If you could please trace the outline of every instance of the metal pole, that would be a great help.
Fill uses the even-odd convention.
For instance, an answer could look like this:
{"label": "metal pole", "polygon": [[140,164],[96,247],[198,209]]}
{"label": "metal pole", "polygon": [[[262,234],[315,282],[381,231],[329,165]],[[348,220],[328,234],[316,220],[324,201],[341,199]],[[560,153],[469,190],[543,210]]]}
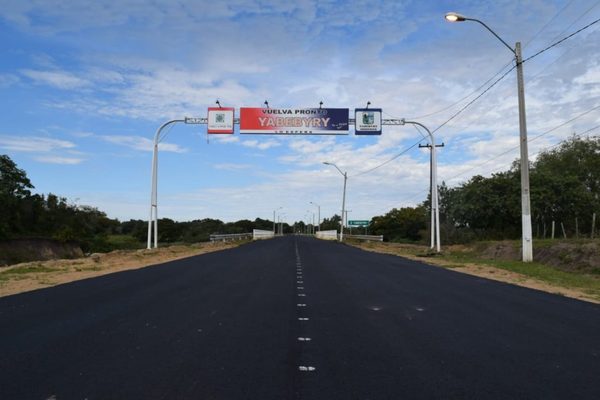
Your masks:
{"label": "metal pole", "polygon": [[432,168],[433,192],[435,196],[435,208],[436,246],[436,252],[440,253],[440,233],[439,210],[439,196],[437,180],[437,161],[436,148],[435,143],[432,142],[431,155]]}
{"label": "metal pole", "polygon": [[520,137],[520,158],[521,180],[522,229],[522,258],[523,262],[533,262],[532,235],[532,228],[530,206],[530,193],[529,174],[528,151],[527,135],[525,101],[523,71],[523,65],[521,46],[521,42],[516,42],[515,49],[511,48],[507,43],[488,26],[483,22],[477,19],[469,18],[453,13],[448,14],[455,17],[447,20],[452,21],[473,21],[482,25],[507,47],[515,56],[517,73],[519,117]]}
{"label": "metal pole", "polygon": [[522,258],[523,262],[529,262],[533,261],[532,237],[532,231],[530,205],[530,194],[529,173],[528,150],[526,116],[522,55],[520,42],[516,42],[515,49],[517,68],[518,95],[519,113],[520,137],[521,190],[522,206],[522,250],[523,248]]}
{"label": "metal pole", "polygon": [[154,219],[154,247],[157,248],[158,241],[157,240],[158,234],[157,197],[157,179],[158,157],[158,145],[161,133],[164,128],[172,124],[179,122],[186,122],[186,120],[171,120],[166,122],[158,128],[155,134],[154,139],[152,166],[152,174],[150,208],[150,217],[148,223],[148,229],[147,248],[150,249],[152,241],[152,223]]}
{"label": "metal pole", "polygon": [[[433,135],[429,129],[424,125],[418,122],[412,121],[407,121],[402,119],[400,124],[412,124],[417,125],[425,129],[429,136],[431,143],[431,186],[432,184],[431,193],[431,208],[432,234],[435,226],[436,250],[439,253],[441,249],[440,237],[439,216],[438,194],[437,179],[437,160],[435,152],[435,147],[436,147]],[[433,241],[433,235],[432,237],[432,243]]]}
{"label": "metal pole", "polygon": [[434,194],[433,187],[434,189],[433,174],[433,152],[434,151],[430,150],[430,197],[431,219],[431,223],[430,234],[431,238],[430,243],[430,248],[433,249],[435,244],[435,230],[434,207]]}
{"label": "metal pole", "polygon": [[320,205],[318,205],[318,230],[320,233],[320,224],[321,220],[320,215]]}
{"label": "metal pole", "polygon": [[347,178],[347,172],[343,172],[344,180],[343,199],[342,208],[341,223],[340,242],[344,241],[343,240],[344,221],[345,205],[346,188]]}
{"label": "metal pole", "polygon": [[276,212],[274,209],[273,214],[273,233],[275,236],[275,212]]}

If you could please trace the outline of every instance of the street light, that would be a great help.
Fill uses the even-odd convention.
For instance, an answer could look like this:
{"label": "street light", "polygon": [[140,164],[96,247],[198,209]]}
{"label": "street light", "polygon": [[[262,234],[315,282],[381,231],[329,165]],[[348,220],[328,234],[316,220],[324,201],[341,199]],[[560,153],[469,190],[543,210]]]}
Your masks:
{"label": "street light", "polygon": [[276,211],[277,211],[283,208],[284,207],[279,207],[273,211],[273,233],[275,236],[276,232],[276,221],[275,223],[276,217]]}
{"label": "street light", "polygon": [[415,121],[407,121],[404,119],[400,120],[401,125],[409,124],[421,126],[428,133],[431,143],[430,181],[431,191],[430,207],[431,209],[431,248],[433,249],[435,244],[437,253],[439,253],[441,249],[440,241],[439,206],[439,200],[437,180],[437,165],[436,146],[432,132],[424,125]]}
{"label": "street light", "polygon": [[320,205],[317,204],[311,201],[310,204],[311,204],[317,207],[318,209],[318,230],[320,233],[320,220],[321,222],[320,215]]}
{"label": "street light", "polygon": [[279,231],[281,236],[282,234],[282,237],[284,233],[283,230],[283,221],[282,217],[286,215],[285,213],[282,213],[278,215]]}
{"label": "street light", "polygon": [[323,162],[323,164],[328,165],[334,166],[340,173],[344,178],[344,182],[343,197],[342,206],[341,223],[340,242],[344,241],[343,240],[344,218],[345,208],[346,182],[347,184],[347,172],[342,172],[341,170],[336,164],[328,162]]}
{"label": "street light", "polygon": [[454,12],[450,12],[445,15],[445,19],[451,22],[473,21],[482,25],[498,39],[513,53],[515,57],[517,73],[518,95],[520,135],[520,155],[521,183],[522,227],[522,258],[523,262],[529,262],[533,261],[532,239],[532,233],[530,201],[529,168],[526,117],[522,57],[521,46],[521,42],[516,42],[514,49],[509,45],[484,23],[477,19],[469,18]]}

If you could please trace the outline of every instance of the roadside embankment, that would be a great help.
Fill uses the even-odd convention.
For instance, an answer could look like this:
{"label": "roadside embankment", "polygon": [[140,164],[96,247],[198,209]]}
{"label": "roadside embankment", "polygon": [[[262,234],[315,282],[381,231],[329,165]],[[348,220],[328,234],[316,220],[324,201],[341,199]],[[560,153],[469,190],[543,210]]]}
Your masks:
{"label": "roadside embankment", "polygon": [[179,245],[146,250],[118,250],[107,253],[95,253],[83,258],[39,261],[18,264],[0,269],[0,297],[57,285],[69,282],[126,270],[136,269],[169,261],[206,253],[227,249],[238,246],[246,242],[240,241],[239,242],[217,243],[201,243],[190,245]]}
{"label": "roadside embankment", "polygon": [[441,254],[435,254],[426,246],[395,243],[361,243],[355,242],[350,244],[365,250],[396,255],[450,269],[459,272],[548,292],[600,304],[600,245],[598,241],[540,241],[534,244],[534,263],[524,263],[520,261],[520,250],[519,243],[514,241],[482,242],[466,245],[444,246]]}

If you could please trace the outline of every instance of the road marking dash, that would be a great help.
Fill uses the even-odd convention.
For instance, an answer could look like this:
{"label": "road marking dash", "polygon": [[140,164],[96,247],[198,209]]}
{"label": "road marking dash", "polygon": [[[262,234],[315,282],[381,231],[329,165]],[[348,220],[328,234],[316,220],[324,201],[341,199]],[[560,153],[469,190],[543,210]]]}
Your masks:
{"label": "road marking dash", "polygon": [[298,337],[298,341],[311,341],[311,338],[307,337]]}
{"label": "road marking dash", "polygon": [[303,372],[311,372],[316,370],[316,368],[312,366],[298,366],[299,370]]}
{"label": "road marking dash", "polygon": [[306,304],[300,304],[302,303],[298,304],[297,303],[297,307],[306,307]]}
{"label": "road marking dash", "polygon": [[303,317],[299,317],[298,320],[301,321],[308,321],[309,319],[310,318]]}

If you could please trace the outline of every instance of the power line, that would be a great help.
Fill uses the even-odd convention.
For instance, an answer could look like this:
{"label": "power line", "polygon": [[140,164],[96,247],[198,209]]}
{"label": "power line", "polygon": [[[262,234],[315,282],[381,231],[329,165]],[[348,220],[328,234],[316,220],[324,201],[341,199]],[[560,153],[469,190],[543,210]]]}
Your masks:
{"label": "power line", "polygon": [[[515,64],[482,92],[431,132],[433,134],[453,120],[484,95],[506,77],[510,72],[516,68]],[[569,35],[550,45],[522,61],[524,63],[534,58],[587,29],[600,21],[599,18]],[[407,148],[390,159],[370,169],[357,173],[354,177],[360,176],[373,171],[387,164],[396,159],[418,145],[422,141],[419,141]],[[528,140],[530,142],[535,140],[579,118],[600,107],[600,105],[556,127]],[[451,178],[449,180],[453,179],[500,157],[517,148],[517,146],[488,160],[483,163],[478,165]],[[457,104],[477,91],[477,90],[467,96],[442,110],[419,117],[414,117],[415,119],[433,115],[446,110]],[[477,89],[478,90],[499,74],[497,73],[485,83]],[[592,9],[596,4],[581,15],[576,21]],[[505,66],[500,71],[507,67]],[[542,30],[546,27],[544,26]]]}
{"label": "power line", "polygon": [[550,41],[550,42],[554,41],[558,38],[560,37],[574,25],[585,16],[594,8],[599,4],[600,4],[600,0],[599,0],[580,15],[565,28],[558,34],[553,37]]}
{"label": "power line", "polygon": [[[559,146],[564,143],[568,140],[573,137],[580,137],[584,135],[594,131],[598,129],[600,129],[600,125],[597,125],[591,128],[590,128],[583,132],[579,133],[575,133],[570,137],[566,139],[562,140],[555,144],[540,150],[532,155],[532,156],[536,156],[542,153],[550,150],[554,148]],[[507,167],[503,166],[494,169],[489,172],[493,173],[501,170]]]}
{"label": "power line", "polygon": [[[459,115],[481,97],[490,90],[498,83],[508,75],[512,70],[516,68],[516,64],[508,70],[493,83],[481,93],[476,97],[459,110],[448,119],[431,132],[434,133],[451,121]],[[550,45],[531,56],[527,58],[522,61],[524,63],[534,58],[548,50],[556,46],[581,32],[587,29],[600,21],[599,18],[569,35]]]}
{"label": "power line", "polygon": [[[538,135],[528,139],[528,143],[532,142],[574,121],[600,108],[600,105],[592,108],[552,128],[545,131]],[[454,179],[497,159],[519,148],[521,146],[515,146],[493,157],[462,172],[447,179],[449,181]]]}
{"label": "power line", "polygon": [[[525,43],[523,47],[525,48],[547,27],[567,8],[572,4],[574,0],[570,0],[567,4],[552,17],[536,34]],[[570,28],[570,26],[565,29],[565,30]],[[562,33],[558,35],[559,37]]]}
{"label": "power line", "polygon": [[386,161],[374,167],[356,174],[348,177],[357,177],[366,174],[375,170],[391,162],[407,152],[418,145],[423,140],[419,140],[419,141],[415,143],[410,146]]}
{"label": "power line", "polygon": [[434,133],[451,121],[459,115],[476,101],[480,98],[490,90],[497,84],[507,76],[510,72],[516,68],[516,65],[514,65],[489,86],[485,90],[472,100],[454,114],[431,132]]}
{"label": "power line", "polygon": [[513,62],[513,58],[506,64],[495,74],[482,84],[470,93],[460,99],[445,107],[436,111],[423,115],[407,118],[410,119],[420,119],[429,117],[438,114],[447,110],[453,107],[475,94],[485,86],[503,71],[507,67]]}
{"label": "power line", "polygon": [[524,63],[534,58],[547,51],[565,41],[585,30],[597,23],[600,22],[600,18],[599,18],[569,35],[552,44],[541,50],[529,57],[523,60],[523,64]]}
{"label": "power line", "polygon": [[[425,193],[429,192],[429,187],[416,193],[409,197],[402,199],[397,202],[408,202],[417,197]],[[539,155],[541,153],[552,149],[566,142],[569,139],[564,139],[555,144],[540,150],[532,155],[533,156]],[[600,124],[595,126],[583,132],[575,134],[571,137],[580,137],[596,130],[600,129]],[[499,171],[507,167],[504,166],[496,168],[490,171],[491,173]],[[470,171],[471,169],[466,171],[447,180],[447,182],[465,173]],[[395,207],[393,206],[389,206],[381,209],[388,210]],[[517,147],[508,150],[513,152]],[[553,131],[559,127],[556,127],[552,129]],[[564,126],[564,123],[560,125],[560,126]],[[508,153],[507,151],[501,155]]]}

